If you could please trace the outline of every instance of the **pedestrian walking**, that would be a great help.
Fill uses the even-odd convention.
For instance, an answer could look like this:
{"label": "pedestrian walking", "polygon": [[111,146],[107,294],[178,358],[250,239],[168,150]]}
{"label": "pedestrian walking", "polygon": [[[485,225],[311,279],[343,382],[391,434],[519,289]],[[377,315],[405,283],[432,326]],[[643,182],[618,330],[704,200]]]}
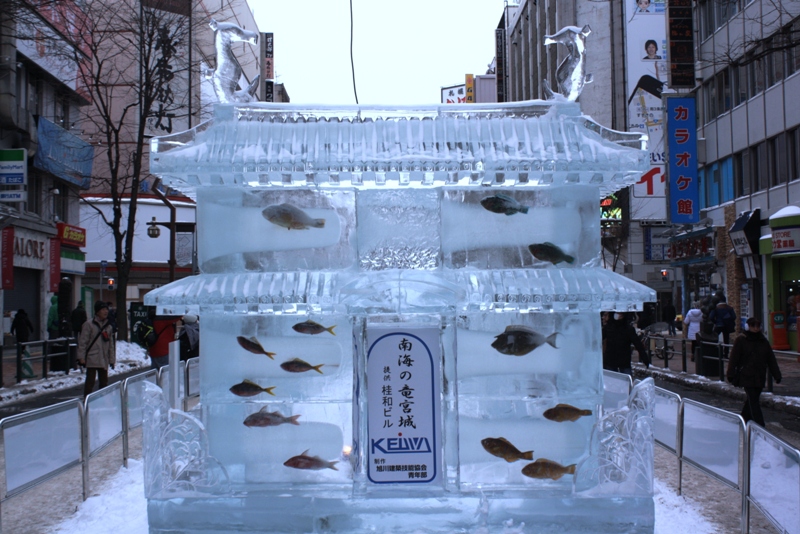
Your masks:
{"label": "pedestrian walking", "polygon": [[649,366],[648,355],[644,346],[633,327],[623,313],[617,313],[609,319],[602,332],[603,342],[603,369],[628,374],[632,374],[631,345],[635,347],[644,363]]}
{"label": "pedestrian walking", "polygon": [[677,334],[676,326],[675,321],[677,314],[676,308],[670,299],[662,309],[663,320],[668,323],[668,327],[669,335],[674,336]]}
{"label": "pedestrian walking", "polygon": [[746,399],[741,415],[745,423],[751,420],[763,427],[765,423],[760,405],[760,396],[765,385],[767,368],[774,378],[776,383],[780,383],[782,378],[775,355],[768,341],[761,331],[761,320],[751,316],[747,321],[748,328],[743,335],[737,338],[732,348],[726,374],[729,382],[735,386],[744,388]]}
{"label": "pedestrian walking", "polygon": [[714,333],[718,336],[722,334],[724,344],[729,344],[730,334],[735,332],[736,314],[733,308],[727,304],[725,296],[721,296],[719,301],[713,310],[709,313],[708,320],[714,324]]}
{"label": "pedestrian walking", "polygon": [[692,306],[692,309],[687,312],[683,321],[685,326],[683,327],[684,338],[691,341],[691,360],[695,361],[695,350],[697,346],[697,335],[701,330],[701,324],[703,320],[703,314],[700,309],[701,305],[699,301],[695,301]]}
{"label": "pedestrian walking", "polygon": [[112,327],[108,320],[108,304],[99,300],[94,306],[94,317],[82,326],[78,344],[78,360],[79,364],[86,367],[86,377],[84,389],[84,399],[93,391],[96,375],[100,390],[108,385],[108,371],[109,365],[113,370],[116,360],[116,349]]}
{"label": "pedestrian walking", "polygon": [[29,341],[30,335],[34,329],[29,317],[24,309],[19,309],[16,314],[11,324],[10,333],[16,336],[16,343],[25,343]]}
{"label": "pedestrian walking", "polygon": [[84,303],[81,299],[78,303],[75,309],[71,312],[70,319],[73,335],[78,336],[80,333],[83,325],[88,319],[88,317],[84,305]]}
{"label": "pedestrian walking", "polygon": [[175,320],[171,318],[164,319],[160,319],[153,317],[151,319],[155,336],[155,340],[153,344],[149,346],[148,353],[151,358],[151,369],[158,369],[169,363],[169,344],[176,339],[176,327]]}
{"label": "pedestrian walking", "polygon": [[60,330],[59,325],[58,300],[58,296],[54,294],[51,298],[51,305],[48,311],[47,327],[48,335],[48,339],[55,339],[59,337]]}

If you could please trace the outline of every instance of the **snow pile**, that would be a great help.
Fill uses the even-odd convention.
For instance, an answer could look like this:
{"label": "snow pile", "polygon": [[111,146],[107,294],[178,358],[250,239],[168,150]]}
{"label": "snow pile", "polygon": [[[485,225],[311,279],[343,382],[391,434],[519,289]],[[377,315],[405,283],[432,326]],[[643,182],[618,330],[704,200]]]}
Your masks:
{"label": "snow pile", "polygon": [[[83,369],[73,370],[67,375],[60,371],[50,374],[47,379],[38,379],[24,380],[13,386],[0,388],[0,406],[12,403],[25,398],[29,398],[37,395],[70,388],[85,383],[85,373]],[[144,348],[138,345],[119,340],[116,347],[117,353],[117,361],[114,369],[109,369],[109,377],[139,369],[144,370],[150,367],[150,360]]]}
{"label": "snow pile", "polygon": [[[96,494],[80,505],[77,511],[73,516],[50,532],[53,534],[83,534],[87,532],[113,532],[117,534],[146,534],[148,530],[146,503],[143,487],[143,463],[139,460],[129,460],[129,468],[123,468],[99,487]],[[695,504],[678,495],[658,479],[654,480],[655,495],[655,534],[668,534],[690,532],[694,534],[714,534],[719,530],[704,518]]]}

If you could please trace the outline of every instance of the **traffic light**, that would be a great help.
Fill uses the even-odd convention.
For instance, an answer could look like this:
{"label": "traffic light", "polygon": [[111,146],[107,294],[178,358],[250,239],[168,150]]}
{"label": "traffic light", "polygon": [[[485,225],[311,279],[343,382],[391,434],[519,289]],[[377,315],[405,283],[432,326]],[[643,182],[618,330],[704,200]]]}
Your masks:
{"label": "traffic light", "polygon": [[107,289],[110,291],[114,291],[116,286],[115,283],[115,279],[113,278],[109,278],[107,281]]}
{"label": "traffic light", "polygon": [[661,271],[661,275],[662,281],[667,281],[669,280],[668,271],[667,269],[662,269]]}

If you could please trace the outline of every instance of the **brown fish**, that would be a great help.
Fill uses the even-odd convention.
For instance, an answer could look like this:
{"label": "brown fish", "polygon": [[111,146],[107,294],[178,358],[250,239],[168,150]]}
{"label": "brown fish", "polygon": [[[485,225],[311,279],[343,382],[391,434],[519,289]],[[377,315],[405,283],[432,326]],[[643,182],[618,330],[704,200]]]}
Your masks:
{"label": "brown fish", "polygon": [[294,359],[284,362],[279,366],[283,369],[288,372],[297,373],[305,372],[310,370],[314,370],[321,374],[324,374],[320,369],[324,364],[313,366],[306,362],[298,358],[294,358]]}
{"label": "brown fish", "polygon": [[323,460],[317,456],[311,457],[307,455],[308,449],[301,454],[302,455],[295,456],[284,462],[285,466],[298,469],[315,470],[320,470],[326,468],[338,471],[335,465],[339,461],[327,461]]}
{"label": "brown fish", "polygon": [[270,222],[288,230],[295,229],[302,230],[312,228],[324,228],[325,224],[325,219],[321,218],[313,218],[292,204],[282,203],[283,204],[269,206],[262,211],[262,215]]}
{"label": "brown fish", "polygon": [[335,336],[333,329],[338,325],[333,325],[329,327],[326,327],[308,319],[307,321],[293,325],[292,328],[298,333],[314,335],[319,334],[326,331]]}
{"label": "brown fish", "polygon": [[237,340],[241,347],[250,352],[256,354],[262,354],[267,356],[271,359],[275,359],[273,357],[276,353],[266,351],[262,346],[255,336],[248,338],[243,337],[245,336],[238,336]]}
{"label": "brown fish", "polygon": [[250,427],[262,427],[277,426],[286,423],[300,426],[297,420],[300,416],[300,414],[288,417],[284,416],[277,411],[272,412],[268,412],[268,407],[264,406],[261,410],[250,415],[244,420],[244,425]]}
{"label": "brown fish", "polygon": [[538,244],[532,244],[528,247],[532,255],[537,259],[541,261],[549,262],[555,265],[561,262],[574,263],[575,258],[563,252],[563,250],[556,245],[549,242]]}
{"label": "brown fish", "polygon": [[510,463],[520,459],[531,460],[533,459],[533,451],[521,452],[505,438],[501,437],[497,438],[486,438],[480,441],[486,451],[493,455],[504,459]]}
{"label": "brown fish", "polygon": [[566,467],[556,462],[541,458],[534,462],[525,466],[521,471],[523,475],[532,478],[542,479],[549,478],[556,481],[566,474],[575,474],[576,464],[572,464]]}
{"label": "brown fish", "polygon": [[522,356],[527,354],[546,343],[557,349],[557,340],[559,333],[555,332],[547,337],[539,333],[524,325],[509,325],[502,334],[495,336],[495,341],[490,345],[499,352],[503,354],[515,356]]}
{"label": "brown fish", "polygon": [[543,414],[546,419],[557,422],[575,421],[582,416],[591,416],[593,411],[586,409],[580,409],[568,404],[558,404],[558,405],[543,412]]}
{"label": "brown fish", "polygon": [[238,396],[245,397],[251,397],[264,392],[274,396],[272,392],[276,386],[264,388],[249,380],[245,379],[244,381],[231,387],[229,391]]}

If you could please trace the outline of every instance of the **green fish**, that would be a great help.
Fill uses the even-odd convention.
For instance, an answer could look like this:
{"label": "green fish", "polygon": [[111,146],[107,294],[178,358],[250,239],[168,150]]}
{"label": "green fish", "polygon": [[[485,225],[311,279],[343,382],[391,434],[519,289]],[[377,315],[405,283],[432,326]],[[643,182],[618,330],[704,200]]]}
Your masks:
{"label": "green fish", "polygon": [[494,213],[503,214],[509,216],[518,213],[526,214],[529,210],[528,206],[522,204],[513,198],[500,192],[492,196],[483,198],[480,202],[485,209]]}
{"label": "green fish", "polygon": [[229,390],[235,395],[243,397],[251,397],[264,392],[274,396],[272,392],[276,386],[264,388],[249,380],[245,379],[244,381],[231,387]]}
{"label": "green fish", "polygon": [[533,256],[539,260],[549,262],[555,265],[561,262],[564,262],[572,264],[575,259],[574,257],[566,254],[557,246],[549,242],[545,242],[545,243],[529,245],[529,249]]}

